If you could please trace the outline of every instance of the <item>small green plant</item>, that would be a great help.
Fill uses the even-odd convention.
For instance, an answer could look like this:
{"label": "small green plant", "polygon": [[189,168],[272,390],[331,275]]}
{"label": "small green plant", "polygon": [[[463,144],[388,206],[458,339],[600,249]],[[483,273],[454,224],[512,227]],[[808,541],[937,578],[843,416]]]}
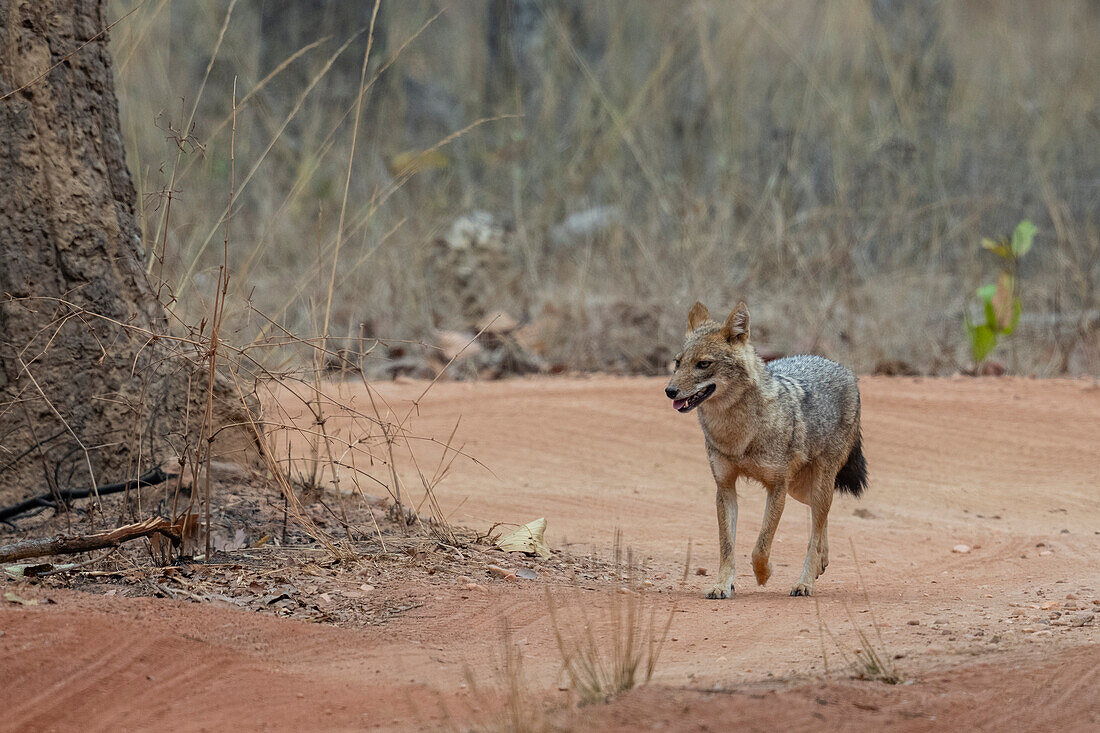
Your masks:
{"label": "small green plant", "polygon": [[999,339],[1011,335],[1018,324],[1022,311],[1022,302],[1020,298],[1017,275],[1020,259],[1031,249],[1037,229],[1028,219],[1019,223],[1010,237],[1003,237],[997,240],[983,238],[981,246],[999,257],[1003,265],[997,282],[980,286],[976,292],[982,303],[984,322],[973,323],[966,315],[966,327],[973,358],[976,364],[983,362],[997,345]]}

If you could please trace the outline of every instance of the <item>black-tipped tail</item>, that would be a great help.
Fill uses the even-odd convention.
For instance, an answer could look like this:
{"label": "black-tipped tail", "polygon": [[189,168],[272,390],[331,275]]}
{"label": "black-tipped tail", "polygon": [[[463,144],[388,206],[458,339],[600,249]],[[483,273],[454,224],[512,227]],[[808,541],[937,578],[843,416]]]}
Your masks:
{"label": "black-tipped tail", "polygon": [[862,450],[862,441],[861,432],[859,432],[855,443],[844,465],[837,474],[835,485],[837,491],[846,492],[857,498],[861,496],[867,484],[867,475],[866,462]]}

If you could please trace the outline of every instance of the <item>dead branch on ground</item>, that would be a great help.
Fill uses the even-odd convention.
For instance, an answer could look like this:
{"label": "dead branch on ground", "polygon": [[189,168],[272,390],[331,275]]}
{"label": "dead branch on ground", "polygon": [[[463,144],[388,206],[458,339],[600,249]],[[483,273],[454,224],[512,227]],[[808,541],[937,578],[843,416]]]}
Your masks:
{"label": "dead branch on ground", "polygon": [[39,539],[25,540],[0,547],[0,562],[11,562],[28,558],[60,554],[71,554],[112,547],[116,547],[129,540],[160,534],[167,538],[177,547],[182,539],[176,527],[167,520],[160,517],[153,517],[141,522],[124,526],[108,531],[81,536],[69,537],[62,535],[49,539]]}

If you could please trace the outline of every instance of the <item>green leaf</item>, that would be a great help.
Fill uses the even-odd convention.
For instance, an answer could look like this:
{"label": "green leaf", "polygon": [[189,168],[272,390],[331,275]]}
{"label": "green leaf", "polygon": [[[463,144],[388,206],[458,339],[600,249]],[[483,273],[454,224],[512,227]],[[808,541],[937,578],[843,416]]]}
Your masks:
{"label": "green leaf", "polygon": [[978,326],[968,325],[968,334],[971,346],[973,359],[977,363],[982,362],[989,354],[997,344],[997,337],[993,329],[988,326],[983,324]]}
{"label": "green leaf", "polygon": [[1032,247],[1034,235],[1037,233],[1037,229],[1030,221],[1025,219],[1018,224],[1012,235],[1011,250],[1013,256],[1017,258],[1023,257]]}

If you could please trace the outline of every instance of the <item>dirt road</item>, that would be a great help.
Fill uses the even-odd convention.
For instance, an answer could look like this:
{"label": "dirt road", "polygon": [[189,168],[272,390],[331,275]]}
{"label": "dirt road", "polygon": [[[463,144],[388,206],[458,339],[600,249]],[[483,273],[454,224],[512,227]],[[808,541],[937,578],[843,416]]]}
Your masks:
{"label": "dirt road", "polygon": [[[1089,730],[1100,724],[1100,389],[1095,380],[862,379],[861,383],[870,489],[861,501],[839,496],[830,514],[830,565],[811,599],[786,596],[801,567],[808,531],[808,510],[790,501],[774,545],[774,575],[766,588],[755,585],[747,558],[762,516],[763,493],[757,485],[741,486],[735,598],[722,602],[702,598],[718,561],[712,486],[695,417],[673,413],[657,379],[590,378],[437,384],[412,424],[415,432],[446,438],[460,416],[457,440],[492,471],[459,462],[437,492],[452,521],[474,528],[547,516],[550,546],[575,556],[609,553],[618,529],[654,585],[647,601],[659,610],[676,607],[654,685],[613,703],[570,714],[570,725],[628,730],[653,724],[684,731],[738,722],[747,727],[806,726],[820,718],[843,728],[886,724],[917,730],[943,725],[989,728]],[[491,680],[499,659],[504,621],[524,657],[528,678],[548,704],[562,701],[559,655],[540,582],[486,582],[488,591],[471,593],[454,580],[406,589],[415,607],[380,627],[349,629],[322,627],[189,602],[52,593],[56,605],[0,605],[0,668],[7,701],[0,729],[131,728],[447,727],[472,713],[467,668],[476,679]],[[844,680],[842,656],[861,646],[861,628],[913,684],[899,687]],[[606,604],[620,582],[610,578],[587,581],[577,593],[594,608]],[[422,392],[423,385],[388,385],[383,394],[396,406]],[[348,386],[345,398],[364,401],[365,396]],[[434,449],[426,445],[419,459],[430,464]],[[690,551],[690,575],[681,580]]]}

